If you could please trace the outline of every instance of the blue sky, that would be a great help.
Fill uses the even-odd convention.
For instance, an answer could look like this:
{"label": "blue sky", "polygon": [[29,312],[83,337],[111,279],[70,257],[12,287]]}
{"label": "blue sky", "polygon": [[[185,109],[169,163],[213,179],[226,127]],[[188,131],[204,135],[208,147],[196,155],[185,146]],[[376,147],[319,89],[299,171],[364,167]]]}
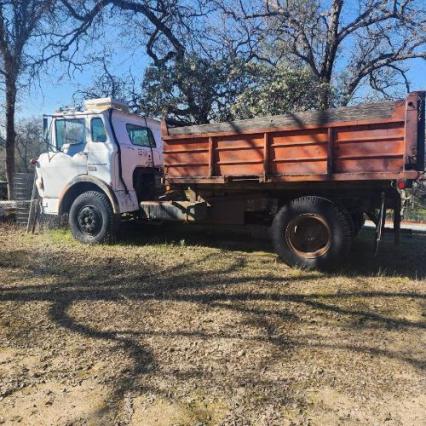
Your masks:
{"label": "blue sky", "polygon": [[[29,90],[22,91],[18,108],[18,115],[21,117],[37,116],[43,113],[51,113],[59,107],[72,104],[72,96],[74,92],[81,88],[89,86],[96,74],[98,68],[87,67],[81,72],[77,71],[70,77],[63,75],[64,70],[59,67],[49,74],[44,76],[41,80],[38,87],[34,87]],[[144,68],[149,64],[146,56],[141,52],[130,52],[125,49],[121,49],[113,56],[111,70],[118,75],[126,75],[130,71],[137,77],[142,77]],[[412,90],[426,90],[426,61],[419,60],[415,60],[408,63],[409,73],[409,77],[412,84]]]}
{"label": "blue sky", "polygon": [[[37,115],[44,113],[50,113],[62,106],[72,105],[73,101],[73,94],[80,89],[90,86],[95,78],[99,67],[87,67],[82,71],[76,71],[70,76],[64,74],[65,70],[59,67],[54,71],[42,77],[35,87],[21,91],[20,101],[18,108],[18,115],[22,117],[27,117]],[[148,62],[146,58],[135,59],[134,55],[122,51],[119,57],[113,59],[112,64],[109,68],[114,75],[123,76],[128,75],[130,70],[134,76],[142,78],[143,72]]]}
{"label": "blue sky", "polygon": [[[101,70],[101,64],[87,65],[79,71],[75,70],[68,76],[66,64],[50,62],[46,72],[42,73],[39,80],[34,82],[30,87],[21,90],[17,109],[18,117],[28,117],[51,113],[60,107],[73,104],[73,94],[80,89],[89,87]],[[149,63],[142,40],[129,40],[121,35],[122,29],[106,24],[102,35],[99,36],[99,40],[90,45],[83,45],[81,54],[75,60],[85,60],[84,56],[102,56],[104,51],[108,52],[109,71],[115,75],[124,77],[131,72],[135,78],[142,79],[144,70]]]}
{"label": "blue sky", "polygon": [[[51,63],[49,67],[49,72],[42,75],[41,79],[30,88],[21,91],[17,111],[19,117],[39,116],[44,113],[50,113],[62,106],[71,105],[73,101],[73,94],[78,90],[90,86],[99,71],[99,66],[87,66],[81,71],[76,71],[70,76],[66,75],[65,65]],[[110,63],[109,70],[115,75],[125,77],[130,71],[137,81],[141,81],[144,70],[149,63],[149,59],[144,48],[143,35],[137,31],[132,31],[133,35],[129,40],[128,34],[121,34],[129,31],[117,24],[113,25],[106,24],[103,30],[103,35],[93,44],[84,48],[85,55],[101,55],[104,49],[108,49],[110,56]],[[406,63],[409,70],[408,74],[412,90],[426,90],[426,60],[413,60]],[[362,94],[368,92],[362,90]]]}

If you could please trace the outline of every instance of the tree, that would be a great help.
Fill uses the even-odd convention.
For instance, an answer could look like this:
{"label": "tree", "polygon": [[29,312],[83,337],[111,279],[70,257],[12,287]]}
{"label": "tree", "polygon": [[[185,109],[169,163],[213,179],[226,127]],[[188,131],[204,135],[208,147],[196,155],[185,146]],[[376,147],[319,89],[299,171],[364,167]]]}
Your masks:
{"label": "tree", "polygon": [[15,169],[15,150],[16,140],[15,117],[16,102],[20,79],[33,63],[33,59],[30,53],[30,49],[32,42],[43,34],[46,16],[51,12],[54,5],[54,0],[28,0],[24,1],[0,0],[0,73],[5,93],[5,108],[6,122],[5,127],[6,175],[8,183],[8,197],[12,198]]}
{"label": "tree", "polygon": [[159,67],[151,66],[146,71],[142,85],[141,108],[147,115],[156,116],[167,116],[169,123],[176,125],[200,124],[212,121],[221,121],[228,120],[233,118],[231,107],[239,96],[249,84],[250,75],[245,68],[245,64],[238,58],[229,57],[216,60],[211,58],[194,56],[185,55],[184,60]]}
{"label": "tree", "polygon": [[299,68],[285,63],[281,63],[275,66],[263,63],[254,63],[249,66],[250,80],[250,84],[236,98],[230,107],[233,119],[240,119],[253,118],[257,116],[274,115],[297,111],[303,111],[315,109],[319,109],[321,104],[321,96],[322,88],[313,74],[307,68]]}
{"label": "tree", "polygon": [[395,94],[395,85],[402,83],[408,92],[409,86],[405,64],[408,59],[426,59],[426,3],[422,0],[360,0],[356,1],[340,0],[257,0],[247,3],[236,0],[218,0],[223,10],[245,29],[253,34],[255,56],[270,63],[270,57],[263,55],[261,47],[265,45],[273,45],[275,59],[300,62],[311,71],[322,87],[322,97],[321,106],[325,108],[337,103],[346,104],[351,101],[362,84],[367,82],[372,89],[387,98]]}
{"label": "tree", "polygon": [[131,74],[124,76],[115,75],[109,68],[107,56],[103,56],[101,59],[102,66],[101,71],[90,85],[84,88],[78,90],[73,94],[74,104],[81,106],[84,100],[109,97],[123,101],[125,101],[131,110],[136,113],[141,111],[141,95],[138,89],[135,77]]}
{"label": "tree", "polygon": [[[4,180],[6,176],[5,171],[5,143],[6,143],[5,139],[0,132],[0,181]],[[3,199],[3,193],[0,193],[0,199]]]}
{"label": "tree", "polygon": [[[35,117],[18,121],[15,125],[16,135],[15,145],[16,165],[16,171],[26,173],[31,172],[32,167],[30,164],[30,160],[39,156],[43,149],[42,139],[43,141],[41,120]],[[0,136],[0,158],[4,160],[5,148],[5,139]],[[0,161],[0,180],[5,179],[5,162]]]}
{"label": "tree", "polygon": [[32,171],[32,167],[29,162],[33,158],[38,158],[44,148],[43,141],[43,133],[41,120],[35,117],[34,118],[26,119],[18,122],[16,126],[16,152],[17,156],[16,161],[16,168],[18,172],[23,172],[28,173]]}
{"label": "tree", "polygon": [[[210,0],[164,0],[151,2],[132,0],[111,0],[103,4],[104,10],[108,5],[116,10],[115,20],[119,14],[128,30],[127,35],[136,39],[142,31],[147,54],[153,62],[146,71],[141,96],[141,108],[143,112],[152,115],[168,114],[171,122],[178,124],[203,123],[213,120],[230,118],[230,105],[245,85],[243,69],[247,60],[244,56],[244,42],[231,31]],[[83,24],[86,16],[79,15],[71,2],[63,0],[73,17],[80,17]],[[113,90],[113,82],[105,71],[99,78],[109,84]],[[89,2],[85,2],[86,6],[85,10],[89,10]],[[136,31],[133,35],[132,28]]]}
{"label": "tree", "polygon": [[[155,116],[166,112],[175,124],[201,123],[292,109],[323,108],[353,102],[359,89],[366,84],[383,97],[391,97],[398,94],[402,84],[408,92],[409,84],[405,69],[407,59],[426,58],[426,5],[420,0],[313,0],[255,0],[251,2],[236,0],[159,0],[155,1],[129,0],[79,1],[78,5],[84,4],[85,14],[79,14],[69,0],[64,0],[72,16],[86,22],[86,15],[92,19],[96,6],[98,13],[110,6],[123,18],[129,37],[136,39],[138,33],[143,33],[146,52],[153,62],[146,72],[142,86],[141,107],[144,112]],[[295,89],[299,80],[302,90]]]}

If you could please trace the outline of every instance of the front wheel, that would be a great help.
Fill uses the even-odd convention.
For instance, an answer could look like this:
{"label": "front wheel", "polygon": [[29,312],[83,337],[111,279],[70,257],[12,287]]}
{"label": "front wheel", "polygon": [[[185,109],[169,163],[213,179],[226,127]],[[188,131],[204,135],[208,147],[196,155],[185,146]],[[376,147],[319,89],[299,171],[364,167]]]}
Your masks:
{"label": "front wheel", "polygon": [[95,191],[87,191],[78,196],[74,201],[71,207],[69,217],[69,223],[73,237],[79,241],[87,244],[106,243],[111,243],[115,238],[115,227],[114,214],[110,203],[105,194]]}
{"label": "front wheel", "polygon": [[291,266],[295,266],[305,269],[329,269],[335,266],[350,250],[352,238],[351,225],[343,212],[331,201],[321,197],[307,196],[293,200],[279,210],[274,219],[272,226],[272,234],[275,250],[283,261]]}

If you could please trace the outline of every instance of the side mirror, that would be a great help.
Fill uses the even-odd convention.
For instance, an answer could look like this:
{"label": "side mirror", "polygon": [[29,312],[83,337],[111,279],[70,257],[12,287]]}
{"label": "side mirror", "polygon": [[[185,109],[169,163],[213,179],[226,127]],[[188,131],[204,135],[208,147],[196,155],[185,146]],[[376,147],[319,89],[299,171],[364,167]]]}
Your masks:
{"label": "side mirror", "polygon": [[48,117],[44,116],[43,119],[43,134],[45,140],[48,132]]}
{"label": "side mirror", "polygon": [[49,122],[49,117],[47,116],[43,116],[43,134],[42,141],[45,145],[48,150],[49,150],[53,147],[52,143],[50,139],[50,126],[51,122]]}

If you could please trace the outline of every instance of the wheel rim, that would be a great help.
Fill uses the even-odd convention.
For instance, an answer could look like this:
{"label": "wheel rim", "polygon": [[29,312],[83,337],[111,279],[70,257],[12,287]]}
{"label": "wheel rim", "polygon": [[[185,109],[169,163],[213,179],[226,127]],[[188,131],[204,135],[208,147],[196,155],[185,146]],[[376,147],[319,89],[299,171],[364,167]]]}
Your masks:
{"label": "wheel rim", "polygon": [[100,231],[102,227],[102,217],[99,211],[95,207],[90,205],[86,205],[80,209],[77,215],[77,221],[80,232],[92,236],[96,236]]}
{"label": "wheel rim", "polygon": [[288,246],[299,256],[306,258],[316,258],[324,255],[330,249],[331,243],[331,231],[326,221],[320,216],[316,214],[302,214],[289,222],[285,230],[285,239]]}

